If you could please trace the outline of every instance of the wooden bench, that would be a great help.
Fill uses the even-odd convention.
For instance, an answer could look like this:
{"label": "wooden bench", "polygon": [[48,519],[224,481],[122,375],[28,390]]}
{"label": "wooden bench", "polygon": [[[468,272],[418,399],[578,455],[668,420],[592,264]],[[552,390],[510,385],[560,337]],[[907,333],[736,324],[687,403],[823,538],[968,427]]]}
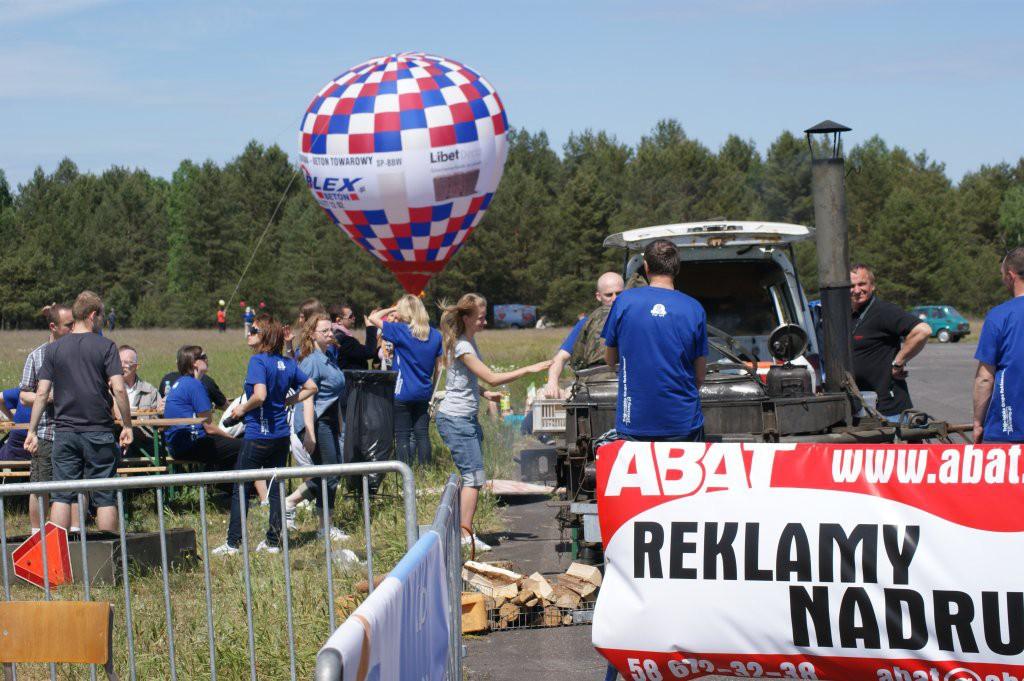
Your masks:
{"label": "wooden bench", "polygon": [[[117,470],[118,475],[123,477],[132,475],[149,474],[158,474],[167,473],[172,465],[180,465],[187,462],[176,462],[172,459],[164,465],[154,465],[148,458],[133,457],[122,460]],[[30,475],[30,461],[26,460],[0,461],[0,481],[17,481],[26,482]]]}

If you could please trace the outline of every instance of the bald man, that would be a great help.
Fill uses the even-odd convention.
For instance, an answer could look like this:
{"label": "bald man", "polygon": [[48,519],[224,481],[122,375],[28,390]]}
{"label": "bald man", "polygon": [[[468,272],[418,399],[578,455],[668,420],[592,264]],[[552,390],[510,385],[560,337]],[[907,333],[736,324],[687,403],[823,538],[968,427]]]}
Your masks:
{"label": "bald man", "polygon": [[[545,389],[545,396],[552,398],[562,397],[558,382],[565,365],[574,354],[574,348],[585,348],[590,336],[599,337],[604,324],[587,324],[591,319],[599,316],[603,320],[616,298],[624,290],[624,281],[620,274],[608,271],[601,275],[597,281],[595,296],[600,305],[588,315],[578,321],[556,353],[548,372],[548,379]],[[584,332],[581,338],[584,327],[588,327]]]}

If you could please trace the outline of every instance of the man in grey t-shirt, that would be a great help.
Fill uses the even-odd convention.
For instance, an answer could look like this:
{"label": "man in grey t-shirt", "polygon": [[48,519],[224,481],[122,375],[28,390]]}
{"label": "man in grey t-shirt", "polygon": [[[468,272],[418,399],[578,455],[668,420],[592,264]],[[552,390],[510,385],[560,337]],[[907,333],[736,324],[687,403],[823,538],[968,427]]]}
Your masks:
{"label": "man in grey t-shirt", "polygon": [[[52,456],[54,480],[109,479],[116,475],[118,452],[113,432],[114,424],[110,408],[115,400],[124,427],[120,437],[121,446],[127,448],[133,441],[130,409],[119,356],[114,342],[96,334],[102,325],[103,303],[95,293],[84,291],[77,298],[72,309],[74,322],[71,333],[46,347],[24,448],[31,452],[38,450],[38,425],[53,388],[54,424],[55,433]],[[91,495],[97,507],[97,525],[100,530],[117,531],[117,519],[113,491],[97,491]],[[51,515],[52,522],[67,528],[71,520],[71,504],[77,499],[74,493],[60,492],[54,494]]]}

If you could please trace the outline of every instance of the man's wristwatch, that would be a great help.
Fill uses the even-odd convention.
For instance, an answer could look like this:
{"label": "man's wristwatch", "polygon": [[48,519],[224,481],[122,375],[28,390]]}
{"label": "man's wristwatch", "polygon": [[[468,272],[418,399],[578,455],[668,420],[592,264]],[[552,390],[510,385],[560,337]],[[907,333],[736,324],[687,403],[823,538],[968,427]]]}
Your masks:
{"label": "man's wristwatch", "polygon": [[894,360],[892,363],[892,367],[897,368],[903,368],[906,366],[906,362],[902,362],[896,361]]}

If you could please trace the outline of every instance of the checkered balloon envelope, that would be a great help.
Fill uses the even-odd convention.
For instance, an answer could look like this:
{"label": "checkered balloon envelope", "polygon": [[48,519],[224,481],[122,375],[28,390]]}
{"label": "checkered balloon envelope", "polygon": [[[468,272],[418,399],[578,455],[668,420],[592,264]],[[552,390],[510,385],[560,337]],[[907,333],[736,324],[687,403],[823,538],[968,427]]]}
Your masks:
{"label": "checkered balloon envelope", "polygon": [[420,294],[432,276],[442,270],[483,217],[499,183],[507,153],[507,117],[500,98],[492,86],[474,70],[451,59],[414,52],[375,58],[348,70],[326,84],[308,106],[299,134],[301,167],[309,187],[323,210],[346,234],[390,269],[408,293]]}

